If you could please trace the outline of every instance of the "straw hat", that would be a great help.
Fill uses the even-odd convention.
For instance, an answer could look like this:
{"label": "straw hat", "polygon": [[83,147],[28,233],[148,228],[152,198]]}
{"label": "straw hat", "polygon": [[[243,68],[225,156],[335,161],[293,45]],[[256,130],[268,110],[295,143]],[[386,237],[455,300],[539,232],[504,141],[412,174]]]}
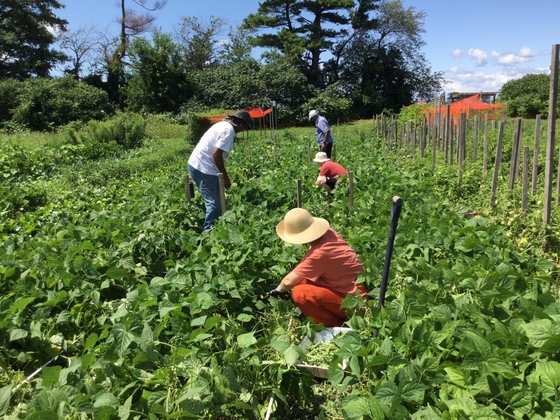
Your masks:
{"label": "straw hat", "polygon": [[308,119],[310,120],[315,117],[319,115],[319,112],[316,110],[312,110],[309,112]]}
{"label": "straw hat", "polygon": [[318,152],[313,160],[315,161],[313,162],[318,162],[320,163],[325,162],[330,160],[325,152]]}
{"label": "straw hat", "polygon": [[300,244],[309,243],[323,236],[328,230],[330,226],[329,222],[324,219],[311,216],[307,210],[300,208],[294,208],[285,215],[284,220],[279,223],[276,228],[276,232],[281,239],[289,243],[296,244]]}

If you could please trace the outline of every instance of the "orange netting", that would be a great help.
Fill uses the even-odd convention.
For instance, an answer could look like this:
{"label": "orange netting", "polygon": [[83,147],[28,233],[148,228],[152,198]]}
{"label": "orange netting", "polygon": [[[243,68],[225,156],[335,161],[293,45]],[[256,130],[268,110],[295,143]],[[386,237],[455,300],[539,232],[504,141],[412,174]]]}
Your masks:
{"label": "orange netting", "polygon": [[[260,108],[251,108],[246,110],[250,113],[251,118],[255,119],[258,118],[262,118],[271,113],[273,109],[264,110]],[[235,110],[226,114],[201,117],[212,123],[218,122],[226,118],[228,114],[231,115],[235,113]]]}
{"label": "orange netting", "polygon": [[[477,114],[480,118],[484,119],[487,113],[489,120],[496,120],[501,118],[506,112],[505,104],[488,104],[481,100],[481,94],[476,94],[459,101],[454,102],[449,105],[450,111],[450,116],[456,125],[458,122],[461,114],[465,113],[468,119]],[[421,112],[427,114],[429,119],[433,118],[436,111],[444,118],[447,114],[447,105],[442,105],[436,109],[436,105],[432,105]]]}

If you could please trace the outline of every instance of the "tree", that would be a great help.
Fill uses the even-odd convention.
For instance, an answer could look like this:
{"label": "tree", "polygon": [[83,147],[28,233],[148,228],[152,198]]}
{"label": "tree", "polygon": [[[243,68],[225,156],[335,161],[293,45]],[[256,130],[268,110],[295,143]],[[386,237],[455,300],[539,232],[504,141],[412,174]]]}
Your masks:
{"label": "tree", "polygon": [[255,31],[252,42],[257,46],[277,49],[295,63],[299,65],[311,84],[318,87],[324,85],[321,55],[327,51],[332,51],[333,46],[343,37],[347,36],[353,27],[371,27],[373,21],[368,17],[368,13],[374,9],[377,0],[364,0],[356,2],[352,0],[313,1],[307,0],[265,0],[259,4],[258,12],[250,15],[243,21],[243,27]]}
{"label": "tree", "polygon": [[382,1],[377,13],[377,25],[375,29],[358,31],[352,39],[337,48],[337,53],[326,67],[335,80],[339,80],[346,91],[353,93],[355,110],[365,118],[380,112],[385,108],[397,111],[404,105],[409,105],[413,100],[434,98],[441,92],[443,79],[441,73],[432,73],[424,56],[420,51],[424,43],[419,35],[424,31],[422,25],[425,13],[416,11],[412,8],[404,9],[401,0]]}
{"label": "tree", "polygon": [[148,0],[129,0],[144,10],[141,12],[126,7],[126,0],[120,0],[120,6],[121,14],[119,20],[120,28],[119,44],[111,56],[107,56],[108,70],[108,84],[111,88],[115,100],[121,109],[124,105],[124,98],[122,94],[122,90],[126,84],[125,71],[125,59],[129,46],[131,37],[135,37],[149,30],[155,18],[150,12],[162,9],[165,5],[167,0],[155,0],[151,2]]}
{"label": "tree", "polygon": [[64,66],[64,73],[73,76],[76,80],[80,80],[83,76],[92,74],[96,66],[96,54],[101,44],[101,37],[99,31],[93,26],[79,28],[77,31],[68,31],[61,34],[59,40],[59,45],[69,59],[64,63],[69,63]]}
{"label": "tree", "polygon": [[548,114],[550,91],[550,76],[545,74],[528,74],[519,79],[511,80],[503,85],[499,95],[499,100],[507,103],[507,111],[509,116],[514,117],[529,118],[534,119],[538,114],[546,118]]}
{"label": "tree", "polygon": [[271,102],[275,102],[277,106],[278,120],[289,120],[291,124],[296,121],[307,121],[307,116],[309,108],[305,107],[306,102],[316,93],[312,86],[308,84],[307,80],[304,74],[297,68],[284,56],[277,52],[268,54],[266,62],[259,72],[258,77],[259,83],[262,88],[260,92],[259,105],[263,107],[269,107]]}
{"label": "tree", "polygon": [[0,0],[0,58],[0,79],[11,78],[21,80],[31,77],[47,77],[52,67],[66,58],[63,53],[50,48],[55,41],[55,37],[49,28],[54,32],[66,29],[67,21],[56,17],[53,10],[62,8],[64,6],[56,0]]}
{"label": "tree", "polygon": [[192,94],[191,85],[188,79],[186,70],[185,59],[179,46],[173,42],[171,35],[155,31],[153,37],[153,44],[143,38],[134,39],[129,50],[130,64],[130,73],[126,90],[129,109],[133,111],[144,111],[153,113],[170,112],[177,112]]}
{"label": "tree", "polygon": [[218,62],[219,49],[217,46],[217,42],[216,38],[221,32],[225,26],[225,20],[211,16],[208,21],[204,21],[196,17],[182,17],[180,26],[176,37],[179,43],[183,48],[188,70],[203,70],[207,68],[215,66]]}

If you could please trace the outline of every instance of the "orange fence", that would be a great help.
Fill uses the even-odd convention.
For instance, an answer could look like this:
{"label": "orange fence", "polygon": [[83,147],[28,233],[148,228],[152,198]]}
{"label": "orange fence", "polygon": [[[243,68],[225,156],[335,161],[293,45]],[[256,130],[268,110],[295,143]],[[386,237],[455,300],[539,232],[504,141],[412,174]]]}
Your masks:
{"label": "orange fence", "polygon": [[[465,113],[468,118],[477,115],[483,119],[487,113],[489,120],[496,120],[501,118],[506,112],[505,104],[488,104],[481,100],[480,94],[476,94],[461,100],[449,104],[450,112],[450,117],[453,118],[454,123],[457,124],[461,114]],[[426,113],[431,120],[434,116],[437,109],[442,117],[447,115],[447,105],[442,105],[438,110],[435,105],[432,105],[421,112]]]}
{"label": "orange fence", "polygon": [[[246,110],[250,113],[251,118],[255,119],[264,117],[272,112],[271,108],[264,110],[260,108],[251,108]],[[213,124],[214,123],[222,120],[228,116],[226,115],[231,115],[235,113],[235,111],[229,112],[231,113],[221,115],[217,115],[201,117]]]}

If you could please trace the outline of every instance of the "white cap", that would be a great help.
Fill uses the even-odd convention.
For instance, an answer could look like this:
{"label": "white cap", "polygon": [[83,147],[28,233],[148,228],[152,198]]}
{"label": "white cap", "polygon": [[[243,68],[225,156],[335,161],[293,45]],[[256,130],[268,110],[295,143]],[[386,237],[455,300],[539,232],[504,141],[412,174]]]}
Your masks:
{"label": "white cap", "polygon": [[310,120],[314,117],[320,114],[319,113],[317,110],[311,110],[309,113],[309,118],[308,116],[309,120]]}

